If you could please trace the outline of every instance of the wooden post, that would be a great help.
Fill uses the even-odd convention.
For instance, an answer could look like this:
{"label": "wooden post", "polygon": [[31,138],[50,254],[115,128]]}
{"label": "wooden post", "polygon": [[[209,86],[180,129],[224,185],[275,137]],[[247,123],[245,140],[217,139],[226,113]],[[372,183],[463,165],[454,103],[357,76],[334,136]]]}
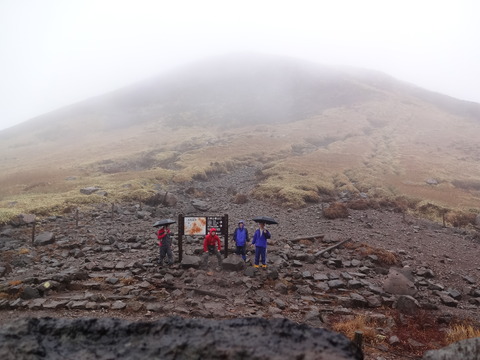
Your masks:
{"label": "wooden post", "polygon": [[36,223],[34,220],[32,230],[32,244],[34,243],[35,237]]}
{"label": "wooden post", "polygon": [[178,218],[178,232],[177,236],[178,244],[178,262],[181,263],[183,256],[183,246],[182,242],[184,234],[184,215],[179,213]]}
{"label": "wooden post", "polygon": [[114,218],[114,203],[112,203],[111,215],[111,219],[113,222]]}
{"label": "wooden post", "polygon": [[446,225],[445,212],[442,213],[443,226],[445,229]]}
{"label": "wooden post", "polygon": [[224,254],[224,258],[227,258],[228,256],[228,238],[229,234],[228,229],[228,214],[224,214],[223,221],[224,240],[224,247],[225,251]]}
{"label": "wooden post", "polygon": [[362,349],[363,345],[363,332],[361,331],[355,331],[353,342],[356,344],[359,349]]}
{"label": "wooden post", "polygon": [[79,219],[79,212],[77,207],[76,209],[75,217],[76,221],[76,227],[78,227]]}

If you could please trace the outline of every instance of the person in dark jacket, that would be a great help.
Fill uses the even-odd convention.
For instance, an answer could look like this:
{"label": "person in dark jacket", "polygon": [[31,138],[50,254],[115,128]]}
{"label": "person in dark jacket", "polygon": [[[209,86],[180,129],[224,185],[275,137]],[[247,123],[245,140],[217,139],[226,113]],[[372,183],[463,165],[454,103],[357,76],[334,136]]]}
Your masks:
{"label": "person in dark jacket", "polygon": [[244,222],[245,221],[241,220],[238,222],[238,226],[235,230],[233,234],[233,240],[235,241],[236,245],[236,253],[237,255],[241,255],[243,260],[246,261],[246,245],[249,239],[248,232],[248,231],[244,226]]}
{"label": "person in dark jacket", "polygon": [[254,267],[258,269],[260,260],[261,260],[263,269],[267,267],[266,263],[266,259],[267,239],[271,239],[271,234],[265,227],[265,223],[259,222],[259,228],[255,231],[252,243],[255,247],[255,256]]}
{"label": "person in dark jacket", "polygon": [[159,241],[158,244],[160,248],[159,265],[162,266],[166,255],[167,257],[167,264],[172,266],[173,262],[173,254],[171,249],[172,243],[172,238],[173,234],[170,230],[169,225],[166,225],[159,229],[157,233],[157,237]]}
{"label": "person in dark jacket", "polygon": [[220,239],[217,234],[215,228],[211,228],[209,234],[206,235],[204,240],[203,247],[204,253],[202,257],[202,265],[206,268],[208,264],[208,259],[209,255],[216,255],[218,261],[218,265],[221,269],[222,264],[222,260],[220,252],[221,250],[221,243]]}

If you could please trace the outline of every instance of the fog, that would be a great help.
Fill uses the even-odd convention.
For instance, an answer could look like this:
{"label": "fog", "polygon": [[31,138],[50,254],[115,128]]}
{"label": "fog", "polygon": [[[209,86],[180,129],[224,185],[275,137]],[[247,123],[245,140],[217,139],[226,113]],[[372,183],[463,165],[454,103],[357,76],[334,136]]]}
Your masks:
{"label": "fog", "polygon": [[235,1],[205,0],[201,1],[93,0],[0,0],[0,130],[56,109],[168,71],[199,59],[236,52],[255,52],[296,57],[328,65],[346,65],[378,70],[421,87],[461,99],[480,102],[480,48],[478,44],[480,3],[474,0],[383,1],[379,0],[283,1]]}

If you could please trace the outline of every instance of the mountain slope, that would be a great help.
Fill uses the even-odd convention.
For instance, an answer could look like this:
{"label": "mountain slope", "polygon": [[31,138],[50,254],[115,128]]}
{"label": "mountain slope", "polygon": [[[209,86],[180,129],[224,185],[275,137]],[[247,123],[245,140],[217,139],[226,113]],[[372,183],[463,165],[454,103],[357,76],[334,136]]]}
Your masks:
{"label": "mountain slope", "polygon": [[[147,81],[46,114],[0,133],[0,181],[3,206],[21,194],[42,196],[42,192],[75,193],[81,185],[95,182],[111,189],[111,194],[120,193],[119,187],[134,179],[144,181],[137,187],[148,190],[151,183],[176,184],[194,180],[201,180],[239,166],[253,165],[259,168],[258,186],[251,195],[271,201],[280,201],[289,206],[299,207],[308,202],[320,202],[325,196],[346,191],[352,194],[365,193],[372,197],[392,197],[405,196],[449,207],[480,208],[480,172],[477,165],[480,155],[478,140],[480,133],[480,105],[455,99],[427,91],[377,72],[357,69],[331,68],[290,58],[255,55],[233,55],[196,63]],[[73,176],[82,181],[66,182],[64,178]]]}

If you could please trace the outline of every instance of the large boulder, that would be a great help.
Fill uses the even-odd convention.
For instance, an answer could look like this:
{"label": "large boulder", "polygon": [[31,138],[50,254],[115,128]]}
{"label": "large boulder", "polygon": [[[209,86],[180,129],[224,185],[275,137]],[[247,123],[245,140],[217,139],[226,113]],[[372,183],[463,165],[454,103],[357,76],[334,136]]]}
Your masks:
{"label": "large boulder", "polygon": [[223,259],[222,266],[223,269],[227,271],[239,271],[244,270],[246,266],[244,260],[240,257],[242,256],[234,255],[229,255],[227,258]]}
{"label": "large boulder", "polygon": [[398,269],[391,268],[388,274],[386,279],[383,284],[383,289],[388,293],[396,295],[405,295],[414,296],[418,291],[413,282],[408,278],[408,274],[404,274],[404,272]]}
{"label": "large boulder", "polygon": [[420,308],[420,306],[417,300],[411,296],[407,295],[402,295],[398,297],[393,306],[395,308],[400,312],[404,314],[413,315],[417,314],[417,313]]}
{"label": "large boulder", "polygon": [[210,208],[210,204],[204,201],[195,199],[197,200],[195,200],[191,201],[191,205],[196,209],[200,211],[208,211]]}
{"label": "large boulder", "polygon": [[226,320],[188,319],[173,317],[150,322],[131,322],[124,320],[108,318],[74,319],[26,318],[0,325],[0,359],[5,360],[16,360],[40,358],[51,359],[182,359],[306,359],[328,360],[364,359],[361,350],[343,335],[320,328],[314,328],[284,319],[243,318]]}
{"label": "large boulder", "polygon": [[31,224],[35,223],[36,220],[36,216],[33,214],[20,214],[11,220],[11,225],[18,227],[19,226]]}
{"label": "large boulder", "polygon": [[199,269],[201,264],[201,258],[197,256],[187,255],[183,255],[182,257],[181,266],[184,268],[190,268]]}
{"label": "large boulder", "polygon": [[427,360],[476,360],[480,359],[480,337],[476,337],[478,338],[473,338],[459,341],[441,349],[427,351],[424,355],[422,359]]}
{"label": "large boulder", "polygon": [[53,244],[55,241],[55,235],[51,232],[42,232],[35,237],[34,241],[34,245],[37,246],[44,246],[49,244]]}

